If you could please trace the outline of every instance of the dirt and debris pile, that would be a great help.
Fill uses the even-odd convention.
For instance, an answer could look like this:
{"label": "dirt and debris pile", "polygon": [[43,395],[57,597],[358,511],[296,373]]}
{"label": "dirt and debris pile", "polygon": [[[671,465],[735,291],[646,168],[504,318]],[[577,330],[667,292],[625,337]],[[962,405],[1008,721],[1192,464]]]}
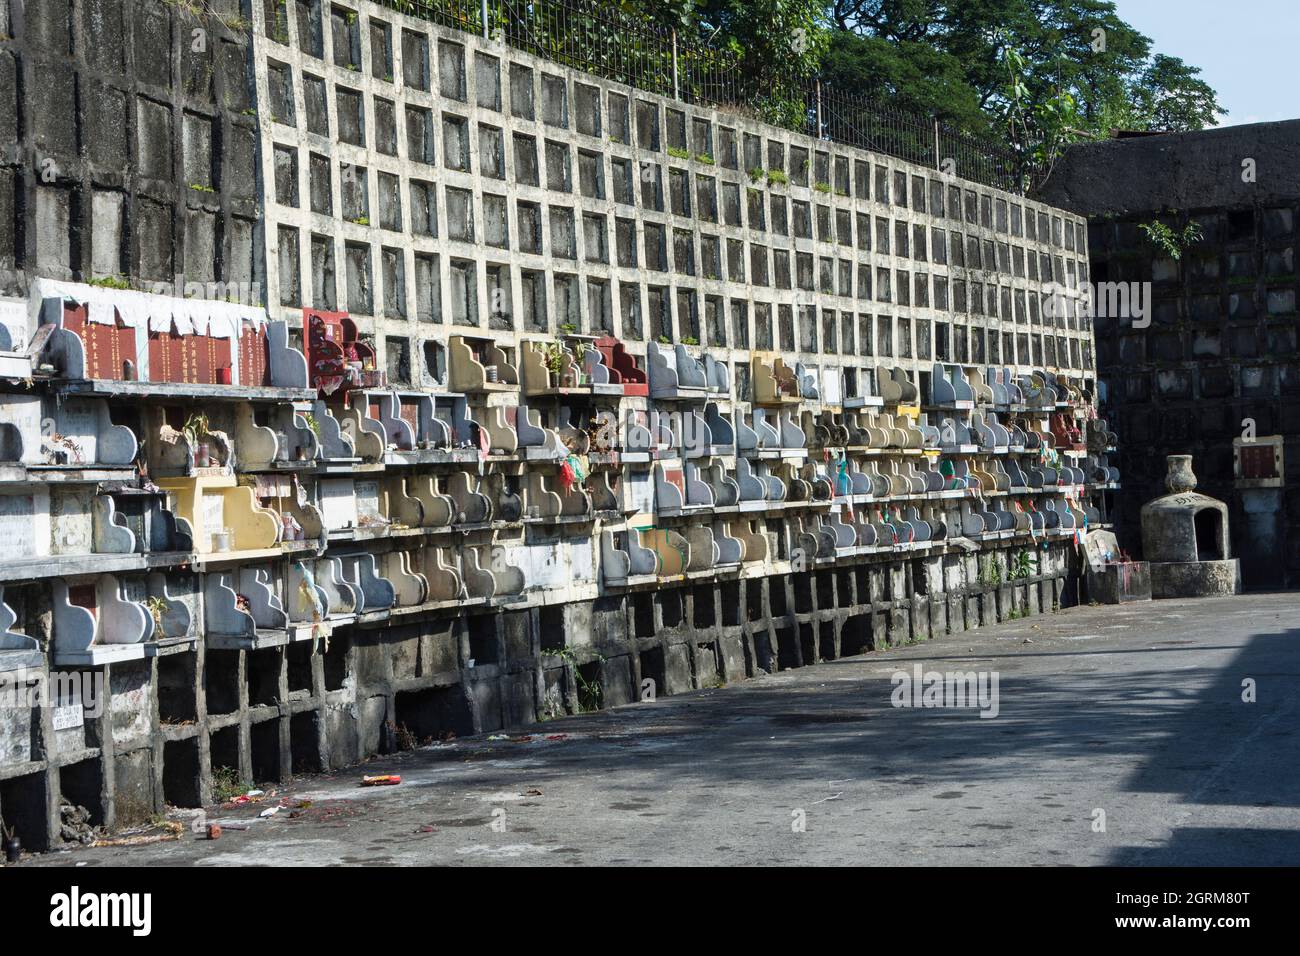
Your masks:
{"label": "dirt and debris pile", "polygon": [[83,807],[63,800],[60,807],[60,830],[62,839],[66,842],[73,842],[91,846],[100,835],[99,831],[91,823],[90,811]]}

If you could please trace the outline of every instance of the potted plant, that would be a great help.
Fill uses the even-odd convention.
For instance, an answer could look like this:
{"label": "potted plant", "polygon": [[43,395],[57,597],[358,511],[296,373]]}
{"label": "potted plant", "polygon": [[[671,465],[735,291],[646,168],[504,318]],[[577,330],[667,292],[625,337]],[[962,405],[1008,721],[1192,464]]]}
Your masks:
{"label": "potted plant", "polygon": [[556,341],[543,345],[543,353],[544,363],[548,371],[550,387],[558,387],[561,370],[563,366],[565,353],[561,345]]}
{"label": "potted plant", "polygon": [[185,437],[191,452],[191,462],[193,467],[209,467],[209,446],[206,441],[200,442],[200,437],[209,434],[209,422],[205,412],[197,411],[189,415],[182,427],[182,433]]}
{"label": "potted plant", "polygon": [[587,384],[588,375],[584,360],[589,348],[586,342],[580,339],[574,341],[573,348],[573,352],[576,366],[577,380],[580,385]]}
{"label": "potted plant", "polygon": [[163,597],[152,595],[145,600],[145,606],[153,619],[156,638],[165,638],[166,636],[163,625],[163,616],[167,609],[167,605]]}

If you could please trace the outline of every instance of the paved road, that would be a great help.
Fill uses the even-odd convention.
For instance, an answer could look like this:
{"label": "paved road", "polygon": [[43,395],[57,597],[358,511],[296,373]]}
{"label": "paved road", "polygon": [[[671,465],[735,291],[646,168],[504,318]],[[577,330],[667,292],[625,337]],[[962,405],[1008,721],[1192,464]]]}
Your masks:
{"label": "paved road", "polygon": [[[186,836],[183,842],[127,849],[83,849],[48,855],[38,865],[184,864],[241,866],[263,864],[1078,864],[1300,864],[1300,594],[1075,609],[908,647],[786,672],[733,686],[547,723],[528,742],[468,739],[371,762],[364,771],[402,773],[400,787],[360,789],[361,770],[300,779],[280,793],[290,806],[214,843]],[[937,671],[997,671],[1000,713],[984,720],[973,710],[891,707],[892,674],[918,663]],[[256,817],[257,807],[217,813],[226,821]],[[1242,681],[1254,680],[1257,702],[1242,702]],[[1105,812],[1105,832],[1096,830],[1097,810]]]}

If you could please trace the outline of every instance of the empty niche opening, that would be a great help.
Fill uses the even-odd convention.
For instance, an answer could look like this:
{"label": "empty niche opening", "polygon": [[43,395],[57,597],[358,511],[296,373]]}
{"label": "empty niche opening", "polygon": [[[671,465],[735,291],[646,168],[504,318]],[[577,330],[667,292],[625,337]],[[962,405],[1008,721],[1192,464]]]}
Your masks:
{"label": "empty niche opening", "polygon": [[335,691],[343,689],[348,673],[348,666],[347,661],[350,644],[349,640],[335,636],[329,641],[328,646],[323,656],[323,667],[325,687],[325,691]]}
{"label": "empty niche opening", "polygon": [[873,648],[870,614],[863,613],[851,615],[845,619],[841,632],[841,656],[853,656],[865,653]]}
{"label": "empty niche opening", "polygon": [[838,593],[837,596],[838,600],[837,607],[844,608],[851,606],[853,602],[853,574],[847,569],[835,572]]}
{"label": "empty niche opening", "polygon": [[[809,613],[813,611],[812,588],[812,575],[807,573],[792,576],[795,598],[795,613]],[[776,613],[774,608],[773,613]]]}
{"label": "empty niche opening", "polygon": [[[785,617],[789,612],[789,600],[787,591],[784,585],[784,581],[779,579],[769,579],[769,601],[772,618]],[[795,588],[799,587],[796,581]]]}
{"label": "empty niche opening", "polygon": [[540,644],[542,652],[562,650],[565,646],[564,613],[563,605],[550,605],[541,607],[539,612]]}
{"label": "empty niche opening", "polygon": [[753,646],[754,664],[759,670],[770,673],[775,669],[773,665],[773,655],[771,639],[771,633],[765,630],[753,633]]}
{"label": "empty niche opening", "polygon": [[778,667],[783,670],[798,666],[799,660],[798,650],[795,636],[791,628],[776,628],[774,633],[776,645],[775,649]]}
{"label": "empty niche opening", "polygon": [[1196,561],[1215,561],[1222,560],[1226,557],[1222,552],[1221,541],[1222,517],[1218,509],[1206,508],[1197,512],[1194,517],[1194,525],[1196,552]]}
{"label": "empty niche opening", "polygon": [[410,340],[405,336],[390,336],[385,338],[385,354],[388,378],[392,382],[407,384],[411,383]]}
{"label": "empty niche opening", "polygon": [[468,618],[470,656],[476,666],[498,663],[500,659],[497,626],[498,615],[493,614],[481,614]]}
{"label": "empty niche opening", "polygon": [[440,343],[433,341],[425,341],[422,346],[424,355],[426,373],[435,384],[445,384],[446,368],[446,356],[445,349]]}
{"label": "empty niche opening", "polygon": [[278,702],[280,698],[281,653],[279,649],[264,649],[248,652],[246,659],[249,705],[251,707],[272,705]]}
{"label": "empty niche opening", "polygon": [[221,715],[237,712],[240,704],[239,681],[239,651],[210,650],[206,652],[204,667],[204,685],[208,715]]}
{"label": "empty niche opening", "polygon": [[210,762],[213,785],[213,799],[219,802],[232,798],[235,788],[242,789],[243,780],[240,769],[239,748],[239,725],[232,725],[212,732],[209,738]]}
{"label": "empty niche opening", "polygon": [[833,621],[823,621],[818,623],[818,651],[817,660],[832,660],[836,658],[836,650],[834,644],[835,630]]}
{"label": "empty niche opening", "polygon": [[1255,214],[1253,208],[1244,210],[1228,212],[1228,237],[1230,241],[1253,238],[1255,231]]}
{"label": "empty niche opening", "polygon": [[83,808],[89,812],[89,825],[97,827],[103,825],[104,821],[102,801],[103,784],[102,763],[97,759],[87,759],[71,765],[63,767],[59,770],[59,789],[64,802]]}
{"label": "empty niche opening", "polygon": [[665,675],[665,659],[663,647],[655,647],[642,651],[639,656],[640,660],[641,679],[643,684],[647,679],[653,682],[654,693],[657,695],[665,693],[666,684]]}
{"label": "empty niche opening", "polygon": [[870,603],[870,580],[867,566],[861,566],[853,570],[856,587],[857,603],[862,604],[866,604]]}
{"label": "empty niche opening", "polygon": [[448,687],[438,687],[399,692],[395,696],[395,720],[399,733],[399,747],[402,740],[412,741],[418,745],[446,739],[451,735],[462,736],[474,733],[472,717],[466,697],[459,684]]}
{"label": "empty niche opening", "polygon": [[799,640],[801,660],[801,664],[813,664],[817,659],[816,634],[813,623],[799,624]]}
{"label": "empty niche opening", "polygon": [[912,591],[915,596],[925,596],[929,594],[928,577],[926,572],[925,561],[919,559],[912,562]]}
{"label": "empty niche opening", "polygon": [[833,576],[831,572],[817,572],[817,598],[818,606],[822,609],[829,609],[835,607],[835,600]]}
{"label": "empty niche opening", "polygon": [[49,844],[48,823],[48,811],[43,773],[33,773],[0,781],[0,815],[4,819],[6,827],[11,827],[26,850],[46,850]]}
{"label": "empty niche opening", "polygon": [[695,589],[693,596],[693,623],[695,628],[712,628],[716,622],[714,603],[714,593],[712,587],[704,586]]}
{"label": "empty niche opening", "polygon": [[680,590],[675,589],[657,593],[657,595],[661,610],[663,628],[676,628],[682,623],[683,617],[682,596]]}
{"label": "empty niche opening", "polygon": [[290,719],[290,745],[292,768],[292,773],[297,774],[321,772],[324,768],[321,756],[319,715],[314,711],[306,711],[293,715]]}
{"label": "empty niche opening", "polygon": [[653,614],[653,595],[649,592],[638,592],[633,595],[633,602],[634,632],[636,637],[649,637],[654,635],[655,629]]}
{"label": "empty niche opening", "polygon": [[579,714],[602,709],[604,704],[603,667],[601,660],[595,660],[575,667],[577,697]]}
{"label": "empty niche opening", "polygon": [[197,717],[196,655],[191,652],[173,654],[159,658],[157,672],[159,713],[161,722],[178,724],[194,721]]}
{"label": "empty niche opening", "polygon": [[[763,581],[756,579],[748,582],[746,586],[746,608],[748,620],[752,621],[760,621],[764,619],[763,598]],[[774,614],[778,613],[776,609],[778,597],[784,598],[784,586],[774,585],[770,588],[773,610]]]}
{"label": "empty niche opening", "polygon": [[[721,585],[722,615],[723,626],[737,626],[741,624],[742,603],[740,593],[741,584],[737,582],[726,582]],[[759,592],[759,607],[761,612],[761,592]]]}
{"label": "empty niche opening", "polygon": [[305,641],[292,643],[286,651],[288,687],[289,694],[309,694],[313,691],[312,654],[314,642]]}
{"label": "empty niche opening", "polygon": [[255,782],[278,782],[281,778],[281,755],[280,718],[275,717],[268,720],[253,724],[250,729],[251,767]]}
{"label": "empty niche opening", "polygon": [[169,805],[179,807],[197,807],[201,805],[199,793],[199,750],[197,738],[164,742],[163,756],[163,782],[164,800]]}
{"label": "empty niche opening", "polygon": [[0,423],[0,461],[7,462],[17,462],[21,457],[23,446],[21,433],[17,427],[10,423]]}

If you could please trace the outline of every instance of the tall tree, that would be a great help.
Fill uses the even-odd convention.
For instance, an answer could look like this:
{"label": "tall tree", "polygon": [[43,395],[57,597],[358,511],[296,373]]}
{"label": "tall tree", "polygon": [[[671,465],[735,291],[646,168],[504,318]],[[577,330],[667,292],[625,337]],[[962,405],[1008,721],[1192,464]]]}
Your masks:
{"label": "tall tree", "polygon": [[1150,129],[1169,130],[1192,130],[1214,125],[1218,115],[1226,112],[1218,105],[1216,93],[1207,83],[1198,78],[1202,70],[1187,64],[1179,58],[1156,54],[1143,72],[1136,88],[1139,115]]}
{"label": "tall tree", "polygon": [[1068,138],[1103,134],[1112,124],[1145,129],[1197,129],[1212,124],[1223,112],[1212,89],[1198,77],[1199,71],[1175,58],[1152,53],[1150,39],[1120,18],[1112,0],[831,0],[828,14],[834,32],[822,70],[823,77],[839,86],[930,113],[976,132],[982,127],[1005,131],[1015,148],[1047,160]]}
{"label": "tall tree", "polygon": [[[1158,130],[1198,129],[1212,124],[1225,112],[1195,67],[1152,50],[1151,40],[1120,17],[1112,0],[620,0],[607,6],[643,15],[677,30],[683,41],[677,62],[689,94],[705,99],[733,96],[758,107],[767,119],[802,129],[811,114],[805,95],[807,80],[815,75],[826,89],[938,119],[959,130],[1007,143],[1014,167],[1048,169],[1065,144],[1080,137],[1103,136],[1112,127]],[[834,99],[831,133],[873,125],[870,107]],[[925,135],[915,123],[905,135],[918,141]],[[671,57],[662,68],[671,72]]]}
{"label": "tall tree", "polygon": [[[610,70],[649,71],[671,79],[673,57],[658,38],[639,40],[634,25],[644,17],[679,32],[678,65],[703,98],[719,95],[714,79],[698,80],[710,72],[725,72],[733,94],[753,101],[775,96],[790,99],[791,123],[801,119],[803,83],[814,74],[833,88],[939,118],[972,132],[1011,131],[1013,141],[1044,121],[1071,135],[1104,133],[1109,126],[1178,130],[1204,128],[1225,112],[1197,69],[1174,57],[1152,53],[1151,40],[1119,17],[1113,0],[613,0],[593,3],[590,14],[582,5],[533,5],[524,0],[501,0],[504,19],[542,52],[584,64],[618,59]],[[619,29],[621,16],[632,29]]]}

